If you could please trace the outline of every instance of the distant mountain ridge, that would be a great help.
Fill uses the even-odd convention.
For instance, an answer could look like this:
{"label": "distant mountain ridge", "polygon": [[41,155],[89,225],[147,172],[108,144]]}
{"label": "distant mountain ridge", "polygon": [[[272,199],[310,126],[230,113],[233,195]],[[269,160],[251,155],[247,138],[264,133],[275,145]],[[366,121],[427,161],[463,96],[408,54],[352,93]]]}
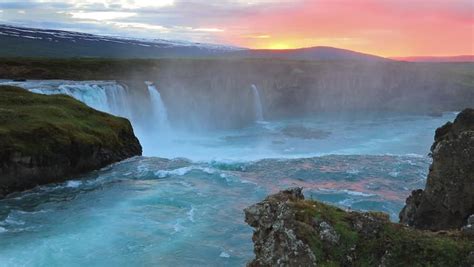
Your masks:
{"label": "distant mountain ridge", "polygon": [[233,57],[246,58],[269,58],[291,60],[341,60],[374,61],[391,61],[389,59],[378,56],[357,52],[345,49],[323,46],[317,46],[315,47],[302,48],[296,49],[274,50],[265,49],[257,50],[244,50],[229,52],[228,54]]}
{"label": "distant mountain ridge", "polygon": [[179,41],[173,41],[160,39],[152,40],[125,38],[99,35],[59,30],[52,30],[21,27],[6,25],[0,25],[0,56],[5,57],[52,57],[56,58],[67,57],[93,57],[116,58],[151,58],[174,57],[203,57],[219,55],[231,51],[236,51],[244,48],[230,46]]}
{"label": "distant mountain ridge", "polygon": [[419,62],[474,62],[474,55],[461,55],[457,56],[422,56],[400,57],[393,57],[390,59],[398,60],[398,61]]}
{"label": "distant mountain ridge", "polygon": [[159,39],[151,40],[98,35],[60,30],[53,30],[4,25],[0,25],[0,57],[39,57],[62,58],[82,57],[101,58],[149,58],[153,59],[160,58],[239,58],[279,59],[288,60],[319,60],[326,61],[339,60],[362,61],[390,61],[390,59],[368,54],[361,53],[349,50],[322,46],[296,49],[278,50],[256,50],[232,46],[221,45]]}

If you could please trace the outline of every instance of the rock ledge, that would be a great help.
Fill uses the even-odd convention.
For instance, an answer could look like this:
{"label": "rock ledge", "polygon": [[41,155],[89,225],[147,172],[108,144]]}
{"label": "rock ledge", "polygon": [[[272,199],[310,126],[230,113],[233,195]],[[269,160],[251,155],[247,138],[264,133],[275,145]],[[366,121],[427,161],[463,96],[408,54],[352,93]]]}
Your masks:
{"label": "rock ledge", "polygon": [[128,120],[97,111],[68,96],[62,95],[42,95],[31,93],[20,88],[8,86],[0,86],[0,198],[12,192],[26,190],[45,183],[61,182],[80,174],[101,168],[109,164],[142,154],[142,149],[138,140],[135,136],[131,125]]}
{"label": "rock ledge", "polygon": [[374,212],[365,213],[345,211],[341,209],[315,201],[304,199],[301,188],[292,188],[269,196],[264,200],[245,209],[245,221],[255,229],[253,237],[255,257],[247,266],[469,266],[473,263],[470,254],[474,249],[474,238],[459,231],[436,233],[412,229],[400,224],[391,223],[386,214]]}

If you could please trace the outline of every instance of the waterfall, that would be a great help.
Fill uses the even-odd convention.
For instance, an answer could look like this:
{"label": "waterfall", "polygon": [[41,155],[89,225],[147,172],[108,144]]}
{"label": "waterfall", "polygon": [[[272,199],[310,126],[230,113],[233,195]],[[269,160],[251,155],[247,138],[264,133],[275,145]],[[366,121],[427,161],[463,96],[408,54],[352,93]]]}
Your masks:
{"label": "waterfall", "polygon": [[63,94],[68,95],[78,100],[95,109],[115,115],[132,119],[132,112],[127,94],[126,88],[118,83],[111,81],[55,81],[33,81],[8,83],[11,85],[19,86],[35,93],[50,95],[57,94]]}
{"label": "waterfall", "polygon": [[146,83],[150,97],[151,105],[151,118],[154,120],[150,123],[157,125],[159,129],[166,129],[169,125],[167,115],[167,111],[163,101],[162,102],[161,94],[153,83],[148,81],[144,83]]}
{"label": "waterfall", "polygon": [[50,95],[57,94],[63,94],[68,95],[76,99],[97,110],[129,119],[134,126],[141,126],[141,121],[135,119],[134,113],[132,107],[132,101],[126,87],[114,81],[75,81],[53,80],[43,80],[20,82],[0,82],[0,84],[18,86],[35,93]]}
{"label": "waterfall", "polygon": [[258,88],[257,89],[256,85],[252,84],[251,86],[252,90],[254,103],[255,117],[257,122],[259,122],[264,121],[261,100]]}

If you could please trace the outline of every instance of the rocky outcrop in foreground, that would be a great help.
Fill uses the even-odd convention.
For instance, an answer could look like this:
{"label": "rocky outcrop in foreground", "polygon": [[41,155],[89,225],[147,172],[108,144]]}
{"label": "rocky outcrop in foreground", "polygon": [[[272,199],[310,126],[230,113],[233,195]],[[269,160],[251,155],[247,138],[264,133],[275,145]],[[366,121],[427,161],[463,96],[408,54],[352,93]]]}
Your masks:
{"label": "rocky outcrop in foreground", "polygon": [[400,213],[400,222],[421,229],[441,230],[444,229],[458,229],[466,225],[469,216],[474,213],[474,109],[466,109],[459,114],[453,123],[449,122],[436,130],[435,141],[431,148],[433,162],[430,168],[425,190],[415,190],[407,200],[406,205]]}
{"label": "rocky outcrop in foreground", "polygon": [[459,231],[436,233],[418,230],[399,224],[391,223],[386,214],[370,212],[368,213],[350,212],[318,202],[304,199],[301,188],[294,188],[277,193],[268,197],[264,200],[245,209],[245,218],[247,223],[255,229],[253,239],[255,246],[254,250],[256,258],[247,265],[252,266],[471,266],[474,262],[474,238]]}
{"label": "rocky outcrop in foreground", "polygon": [[53,95],[49,96],[34,94],[20,88],[8,86],[0,86],[0,198],[12,192],[33,188],[38,185],[54,182],[62,182],[73,176],[103,167],[107,165],[142,153],[142,148],[128,120],[97,111],[68,96],[62,95]]}

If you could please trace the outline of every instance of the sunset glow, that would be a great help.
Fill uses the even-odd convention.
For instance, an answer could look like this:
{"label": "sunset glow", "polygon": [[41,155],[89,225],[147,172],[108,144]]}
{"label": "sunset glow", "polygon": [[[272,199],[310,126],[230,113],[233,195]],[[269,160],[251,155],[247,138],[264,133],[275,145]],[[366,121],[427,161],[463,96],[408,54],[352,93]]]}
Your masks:
{"label": "sunset glow", "polygon": [[272,49],[276,50],[287,49],[295,48],[296,47],[291,47],[291,46],[285,43],[272,43],[274,44],[269,44],[268,47],[263,47],[265,50],[265,48],[268,49]]}
{"label": "sunset glow", "polygon": [[[451,55],[474,54],[473,42],[474,38],[474,2],[461,0],[453,1],[443,1],[439,0],[429,1],[390,1],[364,0],[346,1],[342,0],[330,1],[297,1],[291,4],[287,2],[278,4],[270,11],[262,12],[257,16],[237,18],[226,27],[239,27],[254,30],[256,34],[265,34],[272,37],[267,39],[241,38],[234,36],[225,36],[224,39],[241,46],[253,48],[295,48],[317,46],[330,46],[348,49],[385,56],[418,55],[444,56]],[[285,42],[281,46],[283,38]]]}
{"label": "sunset glow", "polygon": [[116,35],[147,38],[172,39],[200,42],[225,44],[250,48],[267,49],[285,49],[318,46],[331,46],[384,56],[433,56],[466,55],[474,54],[474,1],[470,0],[254,0],[225,0],[221,1],[177,0],[144,1],[132,0],[86,0],[46,1],[32,0],[26,3],[21,1],[16,2],[0,3],[0,23],[9,23],[31,26],[82,31],[99,34]]}

